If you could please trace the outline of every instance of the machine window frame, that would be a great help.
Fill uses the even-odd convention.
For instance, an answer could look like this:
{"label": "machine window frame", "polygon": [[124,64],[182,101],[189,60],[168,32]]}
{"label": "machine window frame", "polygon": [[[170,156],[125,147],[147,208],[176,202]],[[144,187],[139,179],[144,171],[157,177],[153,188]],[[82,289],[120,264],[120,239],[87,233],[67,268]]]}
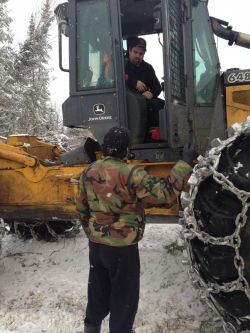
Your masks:
{"label": "machine window frame", "polygon": [[[112,37],[112,30],[111,15],[109,7],[109,0],[78,0],[75,6],[77,23],[76,26],[76,60],[76,91],[83,93],[96,93],[96,91],[103,92],[113,91],[116,87],[116,81],[114,57],[114,51]],[[105,55],[104,48],[108,50],[109,55],[107,56],[109,64],[110,77],[106,80],[103,76],[103,81],[100,80],[105,71],[105,66],[104,59]],[[105,20],[102,20],[103,17],[106,18],[106,27],[102,29],[96,29],[98,20],[103,25]],[[82,13],[83,12],[87,18],[85,22],[83,17],[79,18]],[[85,55],[87,61],[81,62],[81,61]],[[98,7],[100,15],[98,17],[96,9]],[[92,11],[97,16],[94,16],[89,12]],[[91,25],[90,17],[94,24]],[[100,33],[100,35],[95,34],[95,32]],[[100,36],[105,37],[105,39],[100,38]],[[84,43],[88,45],[84,48]],[[85,27],[86,29],[81,29],[81,27]],[[84,34],[85,30],[89,31]],[[92,17],[96,17],[95,21]],[[92,34],[88,32],[92,30]],[[85,84],[81,83],[85,80]],[[84,70],[84,64],[86,68]]]}

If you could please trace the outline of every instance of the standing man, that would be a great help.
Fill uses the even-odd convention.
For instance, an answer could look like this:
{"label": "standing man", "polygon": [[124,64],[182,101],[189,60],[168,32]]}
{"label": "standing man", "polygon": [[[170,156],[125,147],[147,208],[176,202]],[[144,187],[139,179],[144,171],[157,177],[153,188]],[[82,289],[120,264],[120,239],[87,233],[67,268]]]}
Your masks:
{"label": "standing man", "polygon": [[141,94],[145,98],[147,102],[148,114],[148,122],[150,127],[159,126],[159,110],[164,107],[164,101],[158,98],[157,98],[161,91],[161,86],[159,81],[152,66],[148,63],[143,60],[146,50],[146,42],[143,38],[139,38],[135,37],[130,40],[128,47],[129,47],[128,60],[126,64],[125,71],[126,76],[127,80],[127,84],[128,88],[135,90]]}
{"label": "standing man", "polygon": [[[159,205],[172,206],[176,201],[181,191],[187,189],[187,181],[192,170],[191,166],[183,160],[179,161],[173,168],[170,175],[162,180],[150,175],[143,169],[134,165],[123,162],[123,159],[126,155],[129,142],[128,132],[124,128],[112,127],[104,137],[103,146],[104,158],[93,163],[81,174],[77,204],[77,209],[80,213],[82,224],[89,241],[89,256],[90,266],[88,288],[88,302],[86,312],[84,333],[100,333],[102,320],[110,313],[109,321],[110,333],[131,333],[138,305],[139,296],[140,262],[138,248],[138,242],[142,239],[145,227],[144,208]],[[194,150],[187,148],[185,159],[190,163],[194,156]]]}

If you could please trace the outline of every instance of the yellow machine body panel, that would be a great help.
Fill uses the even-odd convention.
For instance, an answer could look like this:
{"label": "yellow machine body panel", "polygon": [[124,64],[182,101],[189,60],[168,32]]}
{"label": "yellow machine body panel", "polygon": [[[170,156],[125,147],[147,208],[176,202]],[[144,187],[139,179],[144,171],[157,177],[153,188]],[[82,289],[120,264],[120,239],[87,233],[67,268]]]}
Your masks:
{"label": "yellow machine body panel", "polygon": [[63,152],[63,149],[59,148],[59,147],[43,141],[38,139],[34,136],[26,135],[12,135],[7,138],[7,144],[11,146],[18,147],[29,154],[36,157],[41,160],[49,159],[61,155],[59,154]]}
{"label": "yellow machine body panel", "polygon": [[[79,177],[88,164],[77,165],[66,167],[62,163],[57,157],[53,165],[46,165],[39,159],[27,153],[27,146],[32,153],[36,151],[39,156],[39,146],[42,150],[42,155],[45,159],[53,157],[52,151],[60,151],[52,145],[48,144],[27,136],[20,137],[12,137],[8,142],[14,145],[0,143],[0,182],[1,186],[0,197],[0,201],[1,217],[7,220],[42,220],[46,221],[51,220],[61,220],[65,221],[79,218],[76,209],[76,196],[78,192]],[[130,162],[145,168],[151,174],[160,177],[166,177],[169,173],[174,164],[169,162],[153,163],[143,163],[139,161]],[[155,215],[177,215],[178,211],[177,204],[172,209],[156,208],[146,210],[146,214]],[[29,147],[26,142],[32,142]]]}
{"label": "yellow machine body panel", "polygon": [[245,121],[248,116],[250,116],[250,86],[249,84],[247,85],[232,86],[228,86],[224,89],[226,89],[226,109],[227,127],[233,126],[232,125],[232,124]]}
{"label": "yellow machine body panel", "polygon": [[80,175],[83,170],[83,165],[79,166],[69,167],[56,166],[52,167],[45,167],[40,165],[34,168],[30,167],[26,167],[10,170],[0,171],[0,177],[1,187],[0,198],[1,214],[3,218],[27,218],[42,219],[46,220],[51,219],[56,219],[65,220],[78,218],[75,208],[75,200],[78,189],[78,182]]}
{"label": "yellow machine body panel", "polygon": [[[24,136],[13,136],[7,139],[8,144],[0,142],[0,182],[1,186],[0,197],[1,217],[7,220],[24,219],[38,219],[42,220],[55,219],[65,220],[70,219],[76,219],[77,215],[75,209],[75,199],[78,189],[78,182],[80,175],[84,168],[83,165],[69,168],[62,165],[61,161],[57,158],[61,149],[40,140],[34,137]],[[31,152],[36,154],[36,156],[30,155]],[[50,159],[50,164],[47,163]]]}

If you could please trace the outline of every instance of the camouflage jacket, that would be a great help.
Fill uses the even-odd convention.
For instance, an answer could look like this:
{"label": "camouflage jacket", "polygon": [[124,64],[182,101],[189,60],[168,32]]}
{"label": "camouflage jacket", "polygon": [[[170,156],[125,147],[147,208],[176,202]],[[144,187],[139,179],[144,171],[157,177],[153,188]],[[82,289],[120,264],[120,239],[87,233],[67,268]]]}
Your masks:
{"label": "camouflage jacket", "polygon": [[85,233],[91,241],[105,244],[113,246],[124,246],[137,243],[143,236],[144,229],[145,225],[144,220],[144,208],[162,205],[169,207],[173,205],[176,201],[178,196],[186,184],[192,169],[186,162],[180,161],[172,168],[170,176],[164,179],[160,179],[154,176],[149,175],[144,169],[121,161],[121,160],[109,157],[106,157],[91,164],[82,174],[80,179],[79,190],[77,201],[77,210],[79,211]]}

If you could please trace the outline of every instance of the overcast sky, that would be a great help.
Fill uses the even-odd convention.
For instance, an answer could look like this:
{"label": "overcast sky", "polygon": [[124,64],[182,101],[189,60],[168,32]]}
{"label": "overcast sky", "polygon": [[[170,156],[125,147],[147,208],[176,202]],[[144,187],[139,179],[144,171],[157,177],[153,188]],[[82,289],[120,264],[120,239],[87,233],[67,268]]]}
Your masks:
{"label": "overcast sky", "polygon": [[[232,25],[234,30],[244,32],[250,34],[250,21],[249,17],[250,9],[250,0],[209,0],[209,9],[210,15],[221,19],[228,22]],[[13,19],[12,28],[15,38],[16,43],[23,41],[26,37],[27,27],[31,14],[38,12],[41,7],[43,0],[8,0],[9,5],[10,15]],[[68,74],[61,72],[58,68],[57,35],[57,28],[55,22],[53,28],[51,35],[54,49],[52,55],[51,66],[53,67],[53,71],[52,75],[54,80],[51,84],[51,91],[52,99],[59,105],[66,99],[69,93],[68,84]],[[229,68],[236,67],[243,69],[250,68],[250,49],[246,49],[236,46],[229,47],[226,41],[216,38],[222,70]],[[59,3],[66,2],[63,0],[52,0],[53,8]]]}

